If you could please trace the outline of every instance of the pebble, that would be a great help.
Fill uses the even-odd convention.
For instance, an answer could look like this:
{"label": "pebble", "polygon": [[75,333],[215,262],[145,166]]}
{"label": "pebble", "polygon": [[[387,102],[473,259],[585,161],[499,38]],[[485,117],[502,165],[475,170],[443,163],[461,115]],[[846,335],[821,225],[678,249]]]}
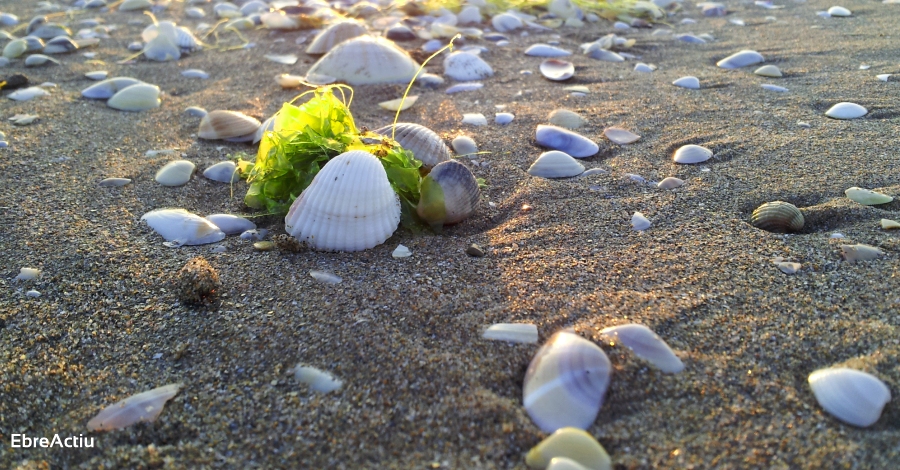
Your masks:
{"label": "pebble", "polygon": [[467,255],[474,257],[481,257],[485,256],[485,252],[482,247],[477,244],[473,243],[467,247],[465,251]]}

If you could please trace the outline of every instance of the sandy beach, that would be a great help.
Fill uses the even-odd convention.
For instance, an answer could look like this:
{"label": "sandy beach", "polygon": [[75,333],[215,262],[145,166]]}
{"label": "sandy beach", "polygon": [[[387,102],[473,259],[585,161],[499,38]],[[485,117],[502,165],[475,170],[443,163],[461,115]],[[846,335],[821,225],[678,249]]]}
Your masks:
{"label": "sandy beach", "polygon": [[[55,82],[48,95],[27,101],[0,100],[0,128],[10,145],[0,153],[0,468],[135,468],[462,469],[525,468],[524,454],[545,437],[522,408],[522,378],[541,342],[566,327],[595,342],[604,327],[630,323],[646,324],[671,346],[687,367],[679,374],[663,374],[622,346],[602,345],[615,368],[603,408],[588,431],[607,449],[615,468],[833,468],[886,469],[900,465],[900,408],[894,399],[871,428],[844,425],[819,407],[806,379],[813,370],[839,365],[870,372],[900,394],[900,232],[881,230],[880,219],[900,220],[900,201],[864,207],[843,195],[852,185],[900,197],[900,81],[879,81],[876,74],[900,74],[900,5],[873,0],[843,0],[852,17],[817,17],[835,2],[776,0],[781,9],[765,9],[749,1],[726,1],[730,15],[706,18],[693,3],[651,29],[614,30],[610,21],[548,32],[510,33],[508,46],[477,40],[495,73],[480,90],[455,94],[414,86],[419,101],[400,120],[425,125],[446,139],[470,135],[485,154],[460,159],[487,184],[476,215],[438,235],[399,230],[381,246],[354,253],[259,251],[236,235],[216,244],[171,248],[139,218],[153,209],[177,206],[198,214],[253,214],[241,201],[248,185],[210,182],[199,171],[236,153],[256,154],[256,145],[197,139],[198,119],[184,113],[188,106],[239,111],[264,121],[303,89],[283,90],[273,78],[282,73],[303,75],[317,58],[304,54],[310,31],[244,30],[253,48],[228,51],[206,48],[175,61],[119,63],[151,18],[137,12],[81,12],[64,22],[96,17],[117,28],[96,47],[56,57],[62,64],[26,68],[21,57],[0,70],[0,77],[23,72],[33,84]],[[555,181],[525,172],[543,150],[535,142],[535,128],[560,107],[576,111],[589,121],[578,132],[600,144],[600,152],[580,162],[608,172]],[[555,40],[569,51],[611,32],[637,41],[628,51],[640,59],[611,64],[574,53],[575,77],[552,83],[537,72],[542,59],[522,54],[529,45]],[[86,423],[102,409],[128,396],[171,383],[185,384],[156,421],[109,432],[89,432]],[[137,78],[162,88],[161,107],[132,114],[80,96],[93,69]],[[215,302],[205,307],[182,305],[172,285],[173,275],[195,256],[203,256],[218,272],[222,285]],[[406,85],[355,86],[351,109],[358,125],[374,129],[394,119],[376,103],[401,96]],[[754,208],[776,199],[799,206],[807,222],[799,234],[772,234],[748,223]],[[756,50],[785,74],[780,79],[753,75],[754,66],[724,71],[715,62],[742,49]],[[539,344],[515,344],[482,339],[485,327],[500,322],[537,324]],[[345,384],[339,391],[319,395],[296,381],[290,371],[298,362],[331,372]],[[11,435],[93,437],[93,448],[13,448]],[[164,187],[153,180],[159,167],[180,157],[196,163],[199,172],[183,187]],[[675,164],[671,154],[683,144],[704,145],[715,157],[696,166]],[[851,263],[842,259],[840,244],[870,244],[885,252],[878,260]],[[865,106],[870,112],[857,120],[834,120],[823,113],[843,100]],[[0,9],[28,23],[38,2],[0,0]],[[194,28],[200,21],[184,17],[185,2],[174,1],[156,17]],[[602,136],[610,125],[629,129],[642,139],[620,147]],[[712,35],[707,44],[688,44],[658,30]],[[253,218],[273,235],[285,233],[283,217]],[[309,270],[329,271],[344,279],[338,285],[316,282]],[[482,128],[461,123],[462,113],[483,113],[490,123]],[[783,274],[771,260],[777,257],[803,265],[797,274]],[[700,90],[681,89],[670,83],[688,74],[699,78]],[[644,232],[633,231],[629,221],[637,210],[653,223]],[[672,191],[649,185],[671,175],[686,182]],[[29,126],[14,126],[7,119],[19,113],[40,116]],[[296,65],[277,64],[263,55],[298,54]],[[42,270],[34,281],[14,280],[23,266]],[[492,122],[499,105],[516,118],[505,126]],[[110,176],[134,180],[124,187],[97,187]],[[207,81],[180,75],[185,69],[204,69]],[[652,74],[632,71],[638,61],[659,67]],[[402,243],[413,256],[397,260],[390,255]],[[485,248],[484,258],[464,253],[473,242]],[[584,85],[591,92],[577,97],[562,88]],[[767,82],[789,89],[781,94],[761,88]],[[222,45],[241,42],[233,35],[222,34]],[[440,75],[440,58],[425,68]],[[401,43],[412,52],[425,41]],[[150,157],[148,150],[177,149]]]}

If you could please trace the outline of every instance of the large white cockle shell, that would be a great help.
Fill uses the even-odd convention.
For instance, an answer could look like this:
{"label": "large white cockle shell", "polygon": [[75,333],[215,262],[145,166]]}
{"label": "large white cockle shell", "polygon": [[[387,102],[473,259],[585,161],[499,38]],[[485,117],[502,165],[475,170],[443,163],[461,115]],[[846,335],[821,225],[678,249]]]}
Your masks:
{"label": "large white cockle shell", "polygon": [[542,431],[549,433],[565,427],[587,428],[593,423],[603,403],[604,396],[610,382],[611,364],[603,350],[593,343],[569,331],[560,331],[552,337],[537,351],[528,368],[523,382],[523,401],[525,410]]}
{"label": "large white cockle shell", "polygon": [[629,348],[639,357],[646,360],[659,369],[667,373],[678,373],[684,369],[684,365],[667,344],[654,332],[644,325],[636,324],[626,324],[607,328],[600,331],[600,336],[613,343],[619,342]]}
{"label": "large white cockle shell", "polygon": [[225,238],[225,233],[209,220],[179,208],[157,209],[145,214],[140,218],[173,245],[177,246],[184,245],[198,245],[218,242]]}
{"label": "large white cockle shell", "polygon": [[360,251],[379,245],[391,236],[399,224],[401,211],[399,199],[391,187],[383,166],[375,156],[365,151],[356,150],[343,153],[335,157],[322,167],[311,183],[293,203],[285,219],[285,228],[288,233],[315,249],[329,251]]}
{"label": "large white cockle shell", "polygon": [[104,409],[88,422],[87,426],[90,431],[105,431],[124,428],[139,422],[152,422],[156,420],[162,411],[166,402],[177,394],[183,384],[177,383],[160,387],[131,396]]}
{"label": "large white cockle shell", "polygon": [[837,367],[815,370],[809,377],[808,382],[820,406],[833,416],[846,423],[860,427],[867,427],[875,423],[880,418],[883,407],[891,400],[891,393],[886,384],[871,374],[853,369]]}
{"label": "large white cockle shell", "polygon": [[359,36],[340,43],[314,64],[308,71],[307,76],[321,75],[331,77],[352,85],[358,85],[392,83],[405,83],[412,80],[420,66],[410,57],[408,53],[386,38],[367,36]]}

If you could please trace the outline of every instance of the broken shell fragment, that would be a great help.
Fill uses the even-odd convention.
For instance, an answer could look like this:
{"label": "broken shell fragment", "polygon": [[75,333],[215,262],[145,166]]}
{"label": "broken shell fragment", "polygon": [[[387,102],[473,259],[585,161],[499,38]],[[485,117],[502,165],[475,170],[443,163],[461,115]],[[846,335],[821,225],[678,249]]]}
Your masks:
{"label": "broken shell fragment", "polygon": [[764,62],[764,57],[756,51],[748,50],[742,50],[723,59],[717,62],[718,67],[726,69],[733,69],[740,68]]}
{"label": "broken shell fragment", "polygon": [[561,151],[553,150],[541,154],[535,161],[527,171],[530,175],[547,178],[564,178],[576,176],[584,172],[585,168],[581,163],[571,156],[566,153]]}
{"label": "broken shell fragment", "polygon": [[867,189],[856,187],[852,187],[845,190],[845,195],[853,201],[863,205],[877,205],[891,202],[894,198],[890,196]]}
{"label": "broken shell fragment", "polygon": [[189,212],[184,209],[159,209],[146,213],[140,219],[147,222],[150,227],[168,241],[170,246],[193,245],[199,245],[218,242],[225,238],[225,233],[210,221],[200,216]]}
{"label": "broken shell fragment", "polygon": [[894,220],[888,219],[881,219],[880,223],[883,230],[895,230],[900,229],[900,222]]}
{"label": "broken shell fragment", "polygon": [[159,96],[160,90],[158,86],[142,83],[138,83],[126,87],[115,93],[106,103],[109,107],[120,110],[125,111],[139,112],[159,107],[161,103]]}
{"label": "broken shell fragment", "polygon": [[292,370],[297,381],[308,385],[311,390],[320,393],[328,393],[340,389],[344,383],[329,373],[310,366],[305,366],[299,364]]}
{"label": "broken shell fragment", "polygon": [[849,102],[841,102],[834,105],[825,112],[825,115],[834,119],[846,120],[858,118],[866,115],[868,111],[866,108],[858,104]]}
{"label": "broken shell fragment", "polygon": [[643,231],[649,229],[652,225],[650,221],[640,212],[635,212],[631,219],[632,228],[637,231]]}
{"label": "broken shell fragment", "polygon": [[674,162],[684,164],[692,164],[705,162],[713,156],[713,152],[706,148],[698,145],[690,144],[681,147],[676,150],[673,156]]}
{"label": "broken shell fragment", "polygon": [[640,139],[641,136],[624,129],[616,127],[609,127],[603,131],[604,135],[611,141],[619,145],[624,145],[632,143]]}
{"label": "broken shell fragment", "polygon": [[341,282],[342,278],[332,273],[324,271],[315,270],[311,270],[309,273],[311,277],[320,282],[330,284],[337,284]]}
{"label": "broken shell fragment", "polygon": [[775,201],[765,203],[760,206],[752,213],[750,222],[753,226],[770,232],[779,233],[797,232],[803,228],[805,221],[804,217],[800,210],[792,204],[782,201]]}
{"label": "broken shell fragment", "polygon": [[800,263],[780,261],[776,261],[775,264],[777,268],[781,271],[786,274],[795,274],[800,270],[802,266]]}
{"label": "broken shell fragment", "polygon": [[381,37],[359,36],[340,43],[319,60],[308,70],[307,77],[318,75],[328,76],[352,85],[358,85],[392,83],[404,83],[413,79],[420,66],[410,57],[408,53],[389,40]]}
{"label": "broken shell fragment", "polygon": [[542,75],[550,80],[557,81],[564,81],[574,76],[575,69],[573,64],[570,62],[558,59],[546,59],[541,63],[539,68]]}
{"label": "broken shell fragment", "polygon": [[396,126],[385,126],[374,131],[379,134],[393,137],[403,148],[412,152],[416,159],[422,162],[424,168],[429,170],[439,163],[450,160],[451,156],[450,150],[443,141],[440,136],[427,127],[412,123],[397,123]]}
{"label": "broken shell fragment", "polygon": [[876,247],[864,244],[856,244],[854,245],[840,245],[842,255],[846,261],[852,262],[855,261],[869,261],[877,259],[877,258],[885,253]]}
{"label": "broken shell fragment", "polygon": [[205,218],[216,226],[227,235],[235,235],[240,234],[246,231],[256,229],[256,224],[245,218],[230,214],[212,214],[205,217]]}
{"label": "broken shell fragment", "polygon": [[92,431],[106,431],[124,428],[139,422],[154,422],[161,413],[166,402],[177,394],[183,384],[179,383],[164,386],[131,396],[104,409],[87,423],[88,429]]}
{"label": "broken shell fragment", "polygon": [[477,181],[473,174],[466,166],[454,160],[450,160],[436,165],[428,175],[421,181],[420,200],[416,210],[420,218],[437,230],[444,225],[450,225],[463,221],[474,213],[480,200],[480,189]]}
{"label": "broken shell fragment", "polygon": [[600,470],[608,470],[612,469],[612,462],[608,454],[601,444],[589,434],[583,430],[572,427],[565,427],[556,431],[529,451],[526,457],[526,463],[529,467],[537,469],[545,469],[555,457],[566,457],[589,469]]}
{"label": "broken shell fragment", "polygon": [[98,187],[117,187],[124,186],[131,183],[133,180],[126,178],[106,178],[98,183]]}
{"label": "broken shell fragment", "polygon": [[407,258],[413,255],[410,249],[404,245],[399,244],[392,253],[392,257],[396,259]]}
{"label": "broken shell fragment", "polygon": [[612,344],[619,342],[629,348],[639,357],[649,362],[655,367],[666,373],[678,373],[684,369],[684,365],[664,340],[646,326],[638,324],[627,324],[618,326],[606,328],[600,331],[599,335]]}
{"label": "broken shell fragment", "polygon": [[210,112],[201,119],[198,132],[198,137],[202,139],[215,140],[242,141],[248,141],[252,139],[255,133],[261,124],[257,119],[242,113],[234,111],[219,110],[215,110]]}
{"label": "broken shell fragment", "polygon": [[876,377],[868,373],[848,368],[839,367],[820,369],[810,374],[808,381],[819,405],[827,412],[841,421],[859,427],[868,427],[878,421],[884,407],[891,399],[890,390],[886,384]]}
{"label": "broken shell fragment", "polygon": [[563,128],[551,125],[538,125],[536,131],[536,140],[539,145],[553,149],[562,151],[574,157],[579,158],[588,157],[594,155],[599,151],[599,147],[596,143],[581,135]]}
{"label": "broken shell fragment", "polygon": [[512,342],[517,343],[537,343],[538,339],[538,330],[537,325],[533,324],[503,323],[500,323],[489,326],[481,336],[485,339]]}

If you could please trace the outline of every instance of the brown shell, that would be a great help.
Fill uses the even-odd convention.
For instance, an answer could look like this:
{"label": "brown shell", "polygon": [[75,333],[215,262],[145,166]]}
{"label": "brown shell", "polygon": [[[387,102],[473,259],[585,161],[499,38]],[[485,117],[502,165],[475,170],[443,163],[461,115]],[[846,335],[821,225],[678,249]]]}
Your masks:
{"label": "brown shell", "polygon": [[[424,169],[429,170],[439,163],[451,160],[450,150],[443,141],[440,136],[427,127],[412,123],[397,123],[394,138],[403,148],[412,152],[415,158],[422,161]],[[375,130],[376,133],[391,137],[393,126],[389,125]]]}
{"label": "brown shell", "polygon": [[253,135],[262,123],[256,119],[239,112],[220,110],[214,110],[203,117],[199,125],[198,137],[202,139],[215,140],[222,139],[220,140],[234,139],[249,136],[248,140],[252,139]]}
{"label": "brown shell", "polygon": [[802,229],[805,222],[804,217],[800,210],[795,206],[787,202],[779,201],[772,201],[764,204],[758,207],[752,214],[750,222],[756,227],[770,232],[779,233],[796,232]]}

